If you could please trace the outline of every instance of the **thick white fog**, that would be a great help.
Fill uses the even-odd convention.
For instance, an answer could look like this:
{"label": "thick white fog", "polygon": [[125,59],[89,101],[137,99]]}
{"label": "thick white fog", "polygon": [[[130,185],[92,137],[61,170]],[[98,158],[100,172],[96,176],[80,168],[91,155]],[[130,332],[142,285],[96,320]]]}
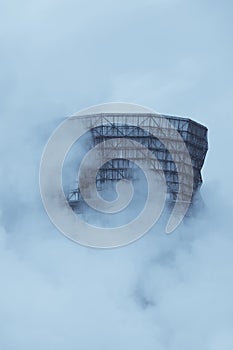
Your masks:
{"label": "thick white fog", "polygon": [[[1,124],[0,211],[0,350],[54,349],[59,350],[88,349],[157,350],[213,350],[233,348],[233,280],[232,185],[233,171],[231,154],[233,97],[232,76],[232,2],[168,0],[112,2],[102,1],[12,1],[1,2],[0,21],[1,54],[0,59]],[[53,130],[64,118],[89,105],[112,101],[123,101],[141,104],[165,114],[187,116],[209,127],[209,152],[204,166],[202,194],[205,204],[201,211],[184,222],[172,235],[166,236],[160,223],[152,231],[136,242],[123,248],[108,250],[86,248],[72,242],[58,232],[45,213],[40,197],[38,179],[40,159],[44,145]]]}

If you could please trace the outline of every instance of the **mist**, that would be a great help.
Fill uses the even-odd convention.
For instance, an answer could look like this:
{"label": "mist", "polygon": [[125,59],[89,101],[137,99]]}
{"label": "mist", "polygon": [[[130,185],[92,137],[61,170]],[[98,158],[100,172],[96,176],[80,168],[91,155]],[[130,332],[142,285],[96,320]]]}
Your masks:
{"label": "mist", "polygon": [[[0,27],[1,52],[0,61],[1,123],[0,214],[0,350],[51,349],[105,349],[212,350],[233,348],[233,286],[232,183],[233,169],[231,163],[232,117],[232,40],[231,1],[220,3],[208,1],[132,1],[112,3],[102,0],[98,3],[67,0],[32,2],[1,2]],[[85,107],[99,103],[122,101],[145,105],[161,113],[189,117],[209,127],[209,150],[203,171],[202,195],[205,205],[201,210],[184,222],[170,236],[164,233],[163,223],[158,223],[152,231],[134,243],[120,249],[100,250],[83,247],[64,237],[51,223],[42,205],[39,190],[38,177],[41,154],[50,135],[64,118]]]}

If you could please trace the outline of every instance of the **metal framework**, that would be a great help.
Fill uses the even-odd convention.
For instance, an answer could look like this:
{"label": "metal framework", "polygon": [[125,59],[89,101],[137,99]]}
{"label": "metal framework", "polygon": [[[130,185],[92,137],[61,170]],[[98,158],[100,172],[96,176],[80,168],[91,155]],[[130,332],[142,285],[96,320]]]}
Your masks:
{"label": "metal framework", "polygon": [[[190,119],[164,115],[159,115],[151,113],[98,113],[100,114],[88,115],[82,117],[88,130],[90,130],[90,143],[94,146],[110,139],[112,153],[114,156],[114,149],[118,146],[116,142],[119,138],[136,141],[144,146],[152,152],[160,163],[164,173],[167,185],[168,199],[171,202],[175,201],[178,193],[180,180],[186,186],[187,192],[190,185],[190,175],[187,170],[182,152],[181,142],[173,128],[178,131],[186,145],[191,157],[193,168],[193,196],[197,193],[202,183],[201,171],[208,148],[207,131],[206,127]],[[111,161],[106,161],[99,171],[96,178],[96,186],[99,191],[104,190],[104,184],[125,179],[134,181],[136,178],[136,168],[134,161],[143,156],[135,146],[134,142],[131,148],[127,142],[127,155],[126,159],[113,158]],[[82,201],[81,194],[78,187],[69,193],[68,199],[69,203],[72,208],[77,208]],[[173,158],[164,145],[164,141],[168,142],[172,145],[173,153]],[[178,175],[176,165],[178,161],[182,166],[182,173]],[[150,168],[155,171],[158,171],[152,158],[150,161]],[[164,127],[164,118],[166,118],[174,128],[168,126]],[[153,131],[156,127],[159,139],[153,136]],[[101,153],[103,161],[105,157],[105,150],[103,146]],[[121,144],[122,157],[124,158],[125,149]],[[186,192],[182,193],[182,200],[186,201]]]}

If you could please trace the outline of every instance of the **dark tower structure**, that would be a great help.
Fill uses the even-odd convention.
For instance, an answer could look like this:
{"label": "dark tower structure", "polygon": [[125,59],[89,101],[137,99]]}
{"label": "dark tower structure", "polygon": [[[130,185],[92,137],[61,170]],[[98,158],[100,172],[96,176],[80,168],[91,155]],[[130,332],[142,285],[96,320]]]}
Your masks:
{"label": "dark tower structure", "polygon": [[[190,190],[189,185],[188,177],[191,175],[186,172],[185,165],[179,179],[176,166],[176,162],[183,162],[183,157],[181,147],[181,139],[177,138],[177,134],[174,129],[178,132],[185,144],[189,152],[193,168],[193,198],[198,191],[202,183],[201,171],[208,148],[207,133],[207,128],[191,119],[151,113],[107,113],[109,112],[83,116],[88,126],[90,139],[92,146],[99,144],[107,140],[112,140],[112,149],[117,146],[113,143],[115,138],[125,138],[136,141],[144,146],[152,152],[159,161],[164,173],[167,186],[168,200],[171,204],[176,200],[179,187],[179,181],[182,181],[186,186],[187,192]],[[134,181],[136,172],[135,169],[134,161],[138,156],[137,147],[130,151],[131,156],[127,159],[113,159],[110,161],[106,161],[97,174],[96,183],[97,188],[100,192],[108,182],[114,182],[125,179]],[[75,209],[81,207],[82,199],[78,186],[69,193],[68,200],[71,207]],[[174,159],[166,148],[163,141],[172,143],[173,150]],[[164,117],[168,120],[172,128],[168,126],[164,127]],[[159,138],[154,137],[153,131],[156,127]],[[185,201],[187,196],[185,190],[182,194],[182,200]],[[153,161],[150,166],[153,168]],[[104,160],[104,150],[102,156]]]}

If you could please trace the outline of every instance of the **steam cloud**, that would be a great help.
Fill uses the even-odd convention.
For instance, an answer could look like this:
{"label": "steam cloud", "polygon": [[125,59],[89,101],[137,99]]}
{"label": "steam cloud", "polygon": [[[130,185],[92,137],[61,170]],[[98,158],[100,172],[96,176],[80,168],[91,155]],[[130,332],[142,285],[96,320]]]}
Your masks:
{"label": "steam cloud", "polygon": [[[1,98],[0,238],[0,350],[80,349],[165,350],[213,350],[233,348],[233,301],[232,169],[229,164],[232,135],[229,113],[232,109],[232,50],[231,46],[232,26],[229,16],[233,6],[228,2],[216,5],[211,2],[173,1],[137,1],[110,5],[105,0],[87,7],[80,1],[69,1],[31,3],[12,1],[1,6],[1,45],[3,53],[1,57],[2,82],[0,86]],[[135,243],[126,247],[107,251],[84,248],[68,240],[56,231],[43,209],[39,194],[38,175],[39,162],[44,145],[52,131],[64,117],[83,107],[110,100],[123,100],[148,105],[168,114],[188,115],[206,124],[210,130],[210,149],[204,172],[204,184],[202,192],[206,206],[170,236],[164,235],[161,223],[151,232]],[[174,18],[175,9],[178,17]]]}

